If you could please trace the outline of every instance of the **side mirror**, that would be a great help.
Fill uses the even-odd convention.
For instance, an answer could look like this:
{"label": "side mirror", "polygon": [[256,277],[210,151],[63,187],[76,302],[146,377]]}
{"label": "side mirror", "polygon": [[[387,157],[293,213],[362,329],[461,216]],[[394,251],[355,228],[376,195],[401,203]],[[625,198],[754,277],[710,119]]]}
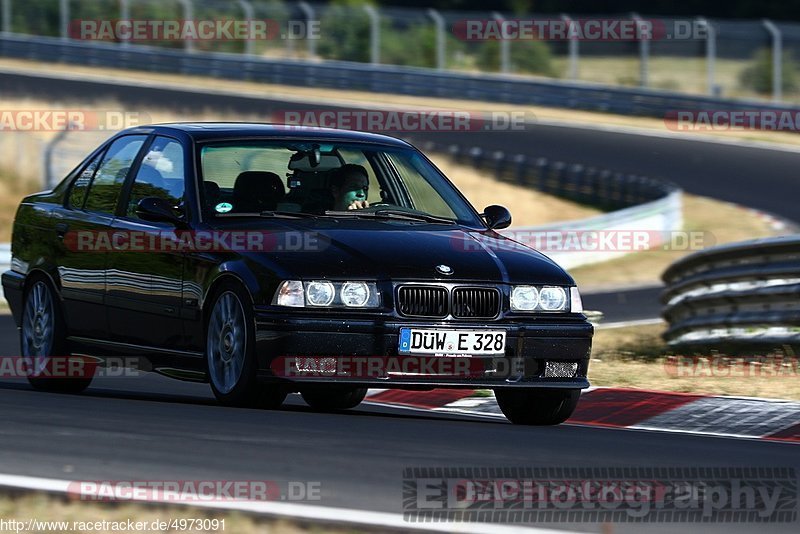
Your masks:
{"label": "side mirror", "polygon": [[181,218],[176,214],[174,206],[167,200],[155,197],[148,197],[139,201],[136,208],[136,214],[140,219],[153,222],[165,222],[172,223],[177,225],[183,222]]}
{"label": "side mirror", "polygon": [[508,209],[503,206],[497,205],[490,205],[484,209],[484,213],[482,215],[489,228],[495,230],[503,229],[509,227],[512,221],[511,215]]}

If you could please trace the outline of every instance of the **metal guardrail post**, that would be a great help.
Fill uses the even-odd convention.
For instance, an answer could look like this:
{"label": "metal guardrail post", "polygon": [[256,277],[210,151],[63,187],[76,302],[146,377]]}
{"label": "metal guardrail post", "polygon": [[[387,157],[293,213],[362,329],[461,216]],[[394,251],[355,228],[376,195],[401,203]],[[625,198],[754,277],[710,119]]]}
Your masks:
{"label": "metal guardrail post", "polygon": [[500,37],[500,70],[504,75],[510,72],[510,41],[505,31],[505,24],[504,26],[505,19],[499,12],[493,12],[492,17],[499,23],[501,28]]}
{"label": "metal guardrail post", "polygon": [[[129,0],[119,0],[120,10],[120,20],[125,21],[130,19],[130,9]],[[130,42],[127,40],[122,40],[119,45],[125,48],[130,47]]]}
{"label": "metal guardrail post", "polygon": [[[245,19],[251,22],[255,19],[254,8],[249,0],[237,0],[238,5],[240,6],[243,12]],[[248,55],[253,55],[253,49],[254,41],[251,35],[251,37],[245,40],[244,53]]]}
{"label": "metal guardrail post", "polygon": [[763,24],[771,36],[772,42],[772,98],[774,102],[779,103],[782,99],[782,34],[776,25],[767,19],[763,19]]}
{"label": "metal guardrail post", "polygon": [[698,22],[704,26],[707,32],[706,37],[706,50],[708,94],[712,96],[717,96],[717,90],[715,82],[716,43],[716,32],[712,25],[707,19],[699,18]]}
{"label": "metal guardrail post", "polygon": [[3,33],[10,33],[12,27],[11,23],[12,11],[11,0],[2,0],[2,4],[0,6],[0,11],[2,11],[2,29]]}
{"label": "metal guardrail post", "polygon": [[309,28],[311,24],[316,18],[315,10],[310,4],[304,1],[300,1],[297,5],[303,12],[306,17],[306,35],[308,59],[313,59],[316,55],[316,39],[309,37]]}
{"label": "metal guardrail post", "polygon": [[72,130],[73,124],[69,123],[66,128],[55,135],[55,137],[48,142],[43,152],[43,161],[44,187],[51,190],[54,185],[54,179],[52,165],[54,151],[58,144],[63,141],[68,134]]}
{"label": "metal guardrail post", "polygon": [[433,19],[436,29],[436,66],[438,70],[444,70],[446,67],[445,63],[446,59],[446,55],[445,48],[446,44],[445,25],[445,20],[437,10],[430,8],[427,12],[429,16]]}
{"label": "metal guardrail post", "polygon": [[648,87],[649,69],[649,38],[643,36],[648,32],[643,31],[646,29],[646,24],[637,13],[633,13],[632,17],[636,24],[639,35],[640,68],[640,87]]}
{"label": "metal guardrail post", "polygon": [[70,11],[69,0],[59,0],[60,31],[62,39],[69,39]]}
{"label": "metal guardrail post", "polygon": [[[571,37],[568,40],[569,60],[568,79],[574,80],[578,78],[579,43],[577,38]],[[568,26],[571,24],[572,20],[568,15],[562,13],[561,18],[567,26],[567,33],[569,29]]]}
{"label": "metal guardrail post", "polygon": [[372,64],[380,64],[380,18],[377,10],[375,7],[368,5],[364,5],[363,8],[370,19],[370,60]]}
{"label": "metal guardrail post", "polygon": [[[177,0],[181,5],[183,10],[183,14],[184,20],[188,21],[192,21],[194,17],[194,8],[192,0]],[[190,39],[186,39],[184,42],[184,49],[190,52],[194,50],[194,42]]]}

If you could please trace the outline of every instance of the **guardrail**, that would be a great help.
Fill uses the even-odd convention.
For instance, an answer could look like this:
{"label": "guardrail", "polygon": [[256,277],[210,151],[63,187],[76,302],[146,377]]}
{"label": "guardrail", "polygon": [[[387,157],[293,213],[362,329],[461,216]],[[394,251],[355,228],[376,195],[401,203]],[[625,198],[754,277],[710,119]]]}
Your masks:
{"label": "guardrail", "polygon": [[787,236],[747,241],[715,247],[692,254],[671,265],[662,276],[667,287],[662,295],[663,315],[670,325],[664,337],[671,347],[701,351],[720,350],[727,354],[767,347],[800,347],[800,235]]}
{"label": "guardrail", "polygon": [[140,45],[123,47],[118,45],[99,42],[87,42],[7,33],[0,35],[0,56],[32,60],[192,75],[309,87],[355,90],[383,93],[488,101],[499,103],[548,106],[635,115],[662,117],[674,110],[719,110],[736,111],[773,109],[779,111],[800,111],[797,106],[772,104],[760,101],[736,100],[681,94],[661,90],[611,87],[595,84],[525,78],[511,75],[458,73],[426,68],[363,64],[354,62],[283,60],[228,53],[188,52]]}
{"label": "guardrail", "polygon": [[533,248],[540,248],[536,243],[549,243],[553,235],[560,244],[553,249],[542,250],[545,254],[565,268],[569,269],[588,264],[611,260],[631,253],[630,249],[568,247],[562,245],[573,235],[579,242],[588,233],[635,232],[646,235],[649,247],[657,247],[670,242],[672,233],[682,229],[682,192],[678,186],[666,181],[582,165],[550,161],[545,158],[530,158],[522,154],[509,154],[499,151],[487,152],[477,146],[445,145],[428,141],[417,144],[426,152],[446,153],[456,161],[490,173],[498,180],[533,188],[541,192],[611,211],[602,215],[574,221],[562,221],[533,227],[514,227],[501,233]]}

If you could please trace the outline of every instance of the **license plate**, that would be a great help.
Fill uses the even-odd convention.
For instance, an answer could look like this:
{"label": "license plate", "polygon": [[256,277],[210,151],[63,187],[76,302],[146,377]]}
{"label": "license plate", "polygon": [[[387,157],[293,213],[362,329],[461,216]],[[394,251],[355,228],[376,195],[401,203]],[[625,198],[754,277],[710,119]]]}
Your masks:
{"label": "license plate", "polygon": [[501,355],[505,353],[506,332],[491,330],[437,330],[410,328],[400,328],[399,353],[404,354],[459,354],[482,355]]}

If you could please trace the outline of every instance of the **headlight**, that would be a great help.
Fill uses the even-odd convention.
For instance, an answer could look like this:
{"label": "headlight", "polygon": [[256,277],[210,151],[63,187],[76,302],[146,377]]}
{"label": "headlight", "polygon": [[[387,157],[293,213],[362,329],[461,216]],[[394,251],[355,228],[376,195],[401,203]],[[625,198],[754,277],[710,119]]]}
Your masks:
{"label": "headlight", "polygon": [[297,307],[303,307],[305,302],[305,296],[302,282],[298,281],[284,281],[279,287],[276,293],[275,303],[280,306]]}
{"label": "headlight", "polygon": [[346,282],[342,287],[340,295],[341,295],[341,300],[344,305],[350,307],[362,307],[366,305],[369,299],[370,293],[369,286],[363,282]]}
{"label": "headlight", "polygon": [[333,302],[335,295],[335,289],[332,283],[325,281],[311,281],[307,287],[306,292],[308,304],[315,306],[328,306]]}
{"label": "headlight", "polygon": [[566,291],[560,287],[543,287],[539,292],[540,306],[543,311],[561,311],[566,309],[567,301]]}
{"label": "headlight", "polygon": [[513,288],[511,296],[511,306],[512,310],[523,311],[534,311],[539,303],[539,294],[537,288],[533,286],[517,286]]}
{"label": "headlight", "polygon": [[578,288],[574,286],[570,288],[570,311],[573,313],[582,313],[583,311],[582,299],[579,292]]}
{"label": "headlight", "polygon": [[292,307],[302,307],[306,306],[336,308],[376,308],[381,306],[380,293],[375,283],[358,281],[333,282],[322,280],[308,282],[294,281],[285,281],[281,283],[273,299],[273,305]]}

